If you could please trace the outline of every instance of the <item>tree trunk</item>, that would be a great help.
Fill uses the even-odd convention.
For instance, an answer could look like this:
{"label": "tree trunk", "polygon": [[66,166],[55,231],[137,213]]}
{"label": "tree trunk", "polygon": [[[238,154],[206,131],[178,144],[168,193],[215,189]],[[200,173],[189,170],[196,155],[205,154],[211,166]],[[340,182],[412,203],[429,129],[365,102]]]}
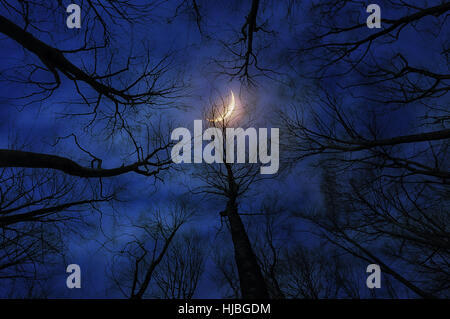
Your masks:
{"label": "tree trunk", "polygon": [[235,260],[237,265],[240,283],[241,293],[243,299],[268,299],[269,296],[267,288],[255,255],[251,246],[248,236],[241,219],[237,211],[237,207],[234,201],[230,200],[227,204],[226,214],[229,220],[233,244],[234,246]]}

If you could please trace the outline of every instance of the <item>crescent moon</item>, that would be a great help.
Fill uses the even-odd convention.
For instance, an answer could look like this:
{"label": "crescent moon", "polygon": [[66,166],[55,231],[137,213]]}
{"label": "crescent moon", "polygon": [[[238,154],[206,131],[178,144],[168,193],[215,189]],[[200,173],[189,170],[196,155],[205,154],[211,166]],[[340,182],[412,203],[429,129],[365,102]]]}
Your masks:
{"label": "crescent moon", "polygon": [[230,117],[233,112],[235,108],[235,98],[232,90],[231,93],[231,97],[230,102],[227,108],[226,107],[226,112],[223,113],[226,113],[222,115],[217,118],[208,121],[216,122],[219,122],[224,120]]}

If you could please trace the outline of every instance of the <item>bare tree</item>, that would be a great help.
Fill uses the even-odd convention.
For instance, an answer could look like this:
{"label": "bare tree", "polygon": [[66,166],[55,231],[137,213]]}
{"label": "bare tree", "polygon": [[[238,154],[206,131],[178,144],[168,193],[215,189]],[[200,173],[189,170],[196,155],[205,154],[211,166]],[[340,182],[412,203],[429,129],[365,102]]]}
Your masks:
{"label": "bare tree", "polygon": [[109,195],[103,195],[101,189],[96,189],[96,183],[74,183],[71,178],[49,170],[43,171],[31,171],[27,169],[18,170],[14,169],[1,169],[0,174],[0,279],[5,287],[12,287],[16,285],[22,287],[29,286],[30,296],[36,296],[43,287],[43,281],[47,279],[50,267],[60,260],[63,255],[67,237],[76,229],[85,228],[88,224],[88,217],[99,211],[99,205],[111,201],[115,196],[116,191],[102,190]]}
{"label": "bare tree", "polygon": [[[421,6],[405,1],[383,1],[383,28],[367,31],[362,5],[351,1],[320,1],[310,6],[311,17],[320,17],[316,28],[304,33],[306,41],[295,53],[295,60],[302,69],[301,75],[313,79],[318,84],[313,94],[301,98],[303,106],[286,111],[282,116],[290,137],[286,145],[292,152],[292,159],[296,161],[315,156],[315,166],[322,170],[323,207],[309,213],[303,211],[300,215],[318,225],[324,238],[346,252],[366,262],[376,263],[396,281],[416,295],[427,298],[448,295],[447,279],[448,271],[448,195],[448,179],[449,175],[448,152],[450,133],[448,129],[448,61],[448,47],[443,27],[450,7],[447,3],[437,2]],[[422,59],[420,66],[414,58],[415,45],[404,38],[409,31],[429,37],[430,51],[424,55],[433,55],[433,59]]]}
{"label": "bare tree", "polygon": [[[205,186],[201,186],[193,190],[194,193],[201,193],[218,197],[226,201],[224,210],[219,213],[221,218],[225,219],[231,235],[234,248],[234,256],[238,271],[241,293],[242,298],[268,298],[268,291],[256,257],[243,222],[238,211],[239,201],[249,189],[252,184],[260,180],[264,179],[260,173],[260,164],[255,163],[241,164],[227,163],[226,143],[222,143],[215,151],[222,163],[215,163],[203,165],[201,169],[194,173],[194,177],[202,181]],[[228,109],[229,102],[224,99],[220,99],[207,111],[206,118],[211,127],[222,134],[223,142],[227,140],[227,129],[236,118],[236,116],[245,118],[245,114],[237,115],[227,118],[223,117],[224,111]],[[245,131],[237,134],[245,140]],[[246,157],[250,158],[249,152],[246,150]]]}
{"label": "bare tree", "polygon": [[[314,222],[322,231],[322,236],[348,253],[367,262],[379,264],[384,272],[419,296],[427,298],[448,295],[448,278],[448,218],[446,211],[449,201],[436,198],[435,189],[429,190],[426,184],[419,188],[397,183],[384,185],[379,181],[367,179],[360,174],[358,180],[354,175],[350,179],[348,188],[344,186],[343,181],[336,181],[336,176],[329,172],[324,175],[323,187],[325,198],[325,208],[312,214],[305,212],[300,215]],[[421,277],[415,276],[419,272]]]}
{"label": "bare tree", "polygon": [[[159,60],[154,61],[146,47],[140,48],[144,53],[124,55],[116,53],[115,45],[121,32],[119,28],[111,28],[110,25],[121,26],[142,22],[146,12],[150,11],[155,4],[151,3],[144,5],[127,1],[103,1],[97,2],[87,1],[83,7],[84,33],[78,35],[82,44],[79,48],[68,47],[67,43],[61,44],[46,35],[49,27],[41,28],[40,16],[47,16],[58,21],[57,15],[65,16],[65,8],[61,2],[55,2],[44,5],[31,1],[17,2],[12,0],[0,2],[0,6],[9,13],[11,17],[0,16],[0,32],[16,44],[18,50],[22,49],[27,53],[16,56],[20,61],[2,72],[3,79],[10,85],[22,85],[21,96],[8,96],[9,100],[20,103],[20,107],[46,102],[64,84],[69,83],[77,99],[70,103],[72,111],[53,108],[52,112],[65,114],[66,118],[79,118],[84,125],[81,129],[103,125],[101,136],[111,140],[116,136],[129,139],[128,155],[122,166],[111,168],[103,168],[104,160],[77,140],[81,135],[79,127],[70,135],[74,140],[76,155],[66,156],[15,149],[0,149],[0,167],[19,167],[56,169],[68,174],[81,177],[109,177],[131,172],[149,176],[156,176],[161,170],[165,170],[170,162],[164,152],[170,147],[170,143],[161,139],[154,146],[148,143],[153,140],[153,136],[162,137],[159,133],[154,131],[158,123],[152,126],[149,120],[153,110],[163,107],[173,106],[174,99],[179,97],[184,85],[180,77],[170,71],[170,66],[173,61],[168,53]],[[143,141],[137,128],[141,125],[147,125],[147,140]],[[75,160],[82,157],[92,165],[83,165]],[[96,35],[96,31],[103,35],[99,39]],[[146,124],[139,122],[144,116]],[[131,151],[135,159],[129,160]],[[59,143],[67,138],[58,138]],[[75,38],[71,43],[78,43]],[[83,61],[95,61],[89,63]]]}
{"label": "bare tree", "polygon": [[[165,255],[170,251],[170,247],[175,236],[182,226],[192,217],[193,211],[188,205],[182,202],[178,202],[166,210],[158,209],[154,209],[151,216],[143,216],[139,222],[128,221],[127,224],[122,226],[122,235],[114,234],[110,241],[113,245],[110,249],[115,253],[110,270],[111,278],[116,287],[121,291],[123,295],[132,299],[140,299],[151,294],[151,283],[155,275],[155,271],[162,261]],[[115,242],[124,241],[124,245],[117,250]]]}
{"label": "bare tree", "polygon": [[198,233],[191,229],[180,235],[176,238],[171,246],[154,274],[157,287],[154,293],[156,296],[167,299],[192,299],[197,289],[198,284],[204,270],[205,258],[207,254],[206,246],[204,242],[205,238]]}
{"label": "bare tree", "polygon": [[[242,298],[237,267],[236,263],[232,262],[234,255],[233,248],[231,245],[227,245],[227,241],[222,241],[220,237],[219,237],[212,249],[212,257],[215,267],[211,272],[211,278],[217,286],[222,294],[223,298],[229,298],[238,299]],[[229,238],[227,238],[228,242]]]}
{"label": "bare tree", "polygon": [[[301,229],[295,229],[298,225],[297,217],[291,214],[290,209],[282,206],[276,196],[268,196],[263,202],[257,213],[253,213],[252,218],[248,225],[248,233],[251,240],[271,298],[313,299],[326,298],[360,298],[368,295],[366,290],[361,289],[361,282],[360,269],[365,268],[359,260],[350,258],[338,250],[328,245],[317,244],[315,240],[305,240],[297,234]],[[231,247],[223,244],[224,239],[222,234],[217,240],[217,246],[214,250],[214,260],[217,267],[212,276],[224,293],[224,297],[240,298],[239,283],[236,267],[228,262],[232,252]],[[314,232],[309,235],[314,239],[321,240]]]}
{"label": "bare tree", "polygon": [[[126,52],[119,50],[123,44],[122,33],[132,25],[136,26],[147,21],[148,14],[158,3],[148,2],[144,4],[131,1],[84,1],[80,4],[83,27],[72,32],[70,40],[65,40],[66,8],[62,1],[41,2],[6,0],[0,2],[0,30],[2,41],[13,48],[8,65],[3,65],[0,75],[7,94],[8,108],[18,108],[17,115],[27,117],[27,110],[39,108],[45,116],[56,117],[53,124],[65,126],[64,133],[56,132],[53,141],[33,139],[29,144],[8,141],[9,145],[0,149],[1,188],[0,209],[0,228],[2,232],[0,261],[3,278],[10,276],[38,277],[38,265],[63,249],[63,235],[73,222],[82,221],[86,213],[95,211],[101,213],[100,204],[116,201],[119,182],[107,180],[128,173],[132,173],[154,178],[155,182],[171,167],[169,132],[171,127],[156,114],[162,108],[173,107],[175,99],[180,97],[184,86],[181,71],[171,69],[175,61],[170,51],[155,57],[144,40],[140,47],[132,47]],[[62,92],[66,95],[62,103],[55,97]],[[19,132],[13,132],[19,141],[23,139]]]}
{"label": "bare tree", "polygon": [[269,195],[263,200],[257,213],[254,213],[254,217],[249,223],[249,234],[251,239],[254,244],[256,255],[267,284],[270,296],[275,299],[283,299],[286,297],[281,283],[281,269],[283,261],[282,259],[283,251],[288,250],[293,238],[292,226],[288,221],[288,216],[289,210],[281,205],[275,194]]}

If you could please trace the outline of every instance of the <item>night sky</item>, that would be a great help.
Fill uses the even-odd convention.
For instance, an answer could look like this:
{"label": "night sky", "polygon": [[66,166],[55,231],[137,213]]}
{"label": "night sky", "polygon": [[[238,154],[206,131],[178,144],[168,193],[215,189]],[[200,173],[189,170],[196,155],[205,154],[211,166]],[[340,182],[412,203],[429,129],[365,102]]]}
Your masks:
{"label": "night sky", "polygon": [[[100,50],[97,57],[90,51],[64,54],[75,65],[91,70],[97,64],[99,74],[106,71],[108,58],[112,56],[111,69],[118,70],[126,66],[127,56],[133,56],[130,69],[112,83],[117,86],[139,75],[143,70],[147,58],[153,66],[163,59],[164,70],[158,83],[162,87],[174,83],[179,89],[166,97],[153,97],[152,104],[123,111],[139,143],[146,144],[144,124],[162,123],[164,138],[170,135],[169,127],[185,127],[191,130],[195,119],[201,119],[214,101],[229,96],[230,89],[236,94],[237,110],[252,119],[255,127],[280,127],[280,172],[269,179],[255,182],[244,196],[239,199],[239,209],[241,213],[258,211],[264,201],[276,202],[286,215],[323,207],[320,167],[314,166],[314,156],[297,162],[283,143],[288,139],[279,115],[282,110],[293,116],[292,109],[299,106],[319,110],[320,88],[324,88],[340,98],[348,113],[359,119],[355,126],[362,134],[366,133],[368,116],[376,107],[380,139],[409,134],[420,125],[421,102],[411,103],[410,107],[394,109],[382,104],[370,103],[364,97],[384,95],[383,89],[369,87],[355,88],[350,96],[345,86],[365,79],[356,72],[320,81],[311,76],[315,66],[296,51],[308,45],[309,32],[320,22],[320,16],[311,14],[311,1],[263,1],[257,21],[271,32],[258,32],[254,39],[260,67],[276,71],[261,72],[253,67],[256,83],[250,84],[243,79],[225,73],[217,61],[234,58],[224,44],[236,42],[252,1],[199,1],[202,14],[200,29],[193,11],[182,1],[154,1],[148,12],[130,12],[140,17],[130,22],[117,18],[105,16],[110,42],[107,50]],[[193,164],[179,164],[172,170],[162,172],[159,179],[139,175],[133,172],[110,178],[102,178],[103,192],[116,191],[118,200],[97,205],[95,210],[86,205],[70,209],[68,213],[83,216],[83,222],[67,222],[66,226],[59,228],[62,252],[47,257],[47,262],[39,263],[36,273],[43,278],[31,291],[28,282],[8,280],[0,281],[0,297],[99,298],[125,298],[111,280],[111,266],[117,253],[130,238],[141,233],[131,226],[152,210],[166,210],[180,196],[186,199],[196,212],[195,218],[180,229],[180,234],[196,231],[201,234],[203,247],[208,253],[195,298],[221,298],[225,293],[214,278],[216,270],[211,254],[220,244],[231,252],[231,238],[224,228],[219,214],[226,206],[225,198],[191,192],[203,183],[195,176],[200,168]],[[97,117],[87,113],[93,108],[85,104],[73,82],[61,74],[60,86],[49,96],[45,94],[29,95],[39,89],[34,85],[10,79],[30,74],[30,63],[42,63],[33,54],[2,33],[0,37],[0,148],[52,154],[67,157],[85,166],[91,166],[91,159],[78,148],[71,134],[76,134],[78,144],[102,160],[102,168],[117,167],[135,160],[133,143],[124,131],[112,131],[112,123],[105,117],[114,113],[114,104],[105,98],[100,105]],[[61,50],[72,50],[83,46],[86,33],[91,42],[102,43],[103,30],[99,21],[92,22],[93,11],[86,13],[87,1],[72,1],[82,7],[81,29],[67,29],[65,21],[68,15],[64,9],[70,2],[30,6],[31,25],[27,30],[37,38]],[[436,18],[427,17],[415,28],[406,27],[394,44],[372,44],[368,59],[386,57],[395,52],[404,54],[411,65],[448,73],[448,61],[443,60],[441,44],[449,41],[449,20],[442,24],[439,36],[427,35],[427,27],[434,33]],[[308,221],[298,218],[295,223],[290,221],[276,231],[277,240],[288,245],[297,243],[325,254],[330,249]],[[88,196],[91,191],[98,193],[100,179],[57,175],[75,188],[69,197]],[[348,256],[343,258],[361,271],[354,279],[363,292],[361,298],[374,296],[365,287],[367,262]],[[66,266],[72,263],[80,265],[82,272],[82,289],[66,288]],[[11,8],[20,6],[14,1],[0,1],[0,14],[23,28],[23,18]],[[389,1],[376,1],[382,7],[382,15],[394,19],[404,15],[406,8],[392,6]],[[367,2],[362,1],[353,3],[353,12],[365,23]],[[39,70],[32,76],[39,81],[52,81],[52,73]],[[346,25],[351,17],[343,12],[332,22]],[[396,282],[398,297],[415,296]],[[79,89],[91,98],[95,97],[91,88],[80,82]],[[444,3],[443,1],[413,1],[418,7]],[[437,103],[448,111],[448,95],[442,94]],[[344,72],[345,66],[335,64],[327,72]],[[243,216],[244,222],[251,226],[258,217]],[[406,146],[405,152],[418,150],[423,144]],[[369,243],[381,249],[390,242],[381,241]],[[378,30],[365,28],[358,31],[369,34]],[[393,269],[403,268],[400,263],[392,262]],[[385,296],[385,286],[376,295]]]}

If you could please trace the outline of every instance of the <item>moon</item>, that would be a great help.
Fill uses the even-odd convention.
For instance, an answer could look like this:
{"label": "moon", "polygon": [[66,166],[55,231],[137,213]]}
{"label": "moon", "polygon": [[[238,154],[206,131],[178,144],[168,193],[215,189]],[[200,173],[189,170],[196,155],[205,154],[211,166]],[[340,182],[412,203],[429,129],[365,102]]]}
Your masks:
{"label": "moon", "polygon": [[231,91],[231,97],[230,102],[228,106],[224,111],[224,112],[225,113],[220,116],[208,121],[215,122],[220,122],[230,117],[232,114],[235,108],[235,99],[232,89]]}

